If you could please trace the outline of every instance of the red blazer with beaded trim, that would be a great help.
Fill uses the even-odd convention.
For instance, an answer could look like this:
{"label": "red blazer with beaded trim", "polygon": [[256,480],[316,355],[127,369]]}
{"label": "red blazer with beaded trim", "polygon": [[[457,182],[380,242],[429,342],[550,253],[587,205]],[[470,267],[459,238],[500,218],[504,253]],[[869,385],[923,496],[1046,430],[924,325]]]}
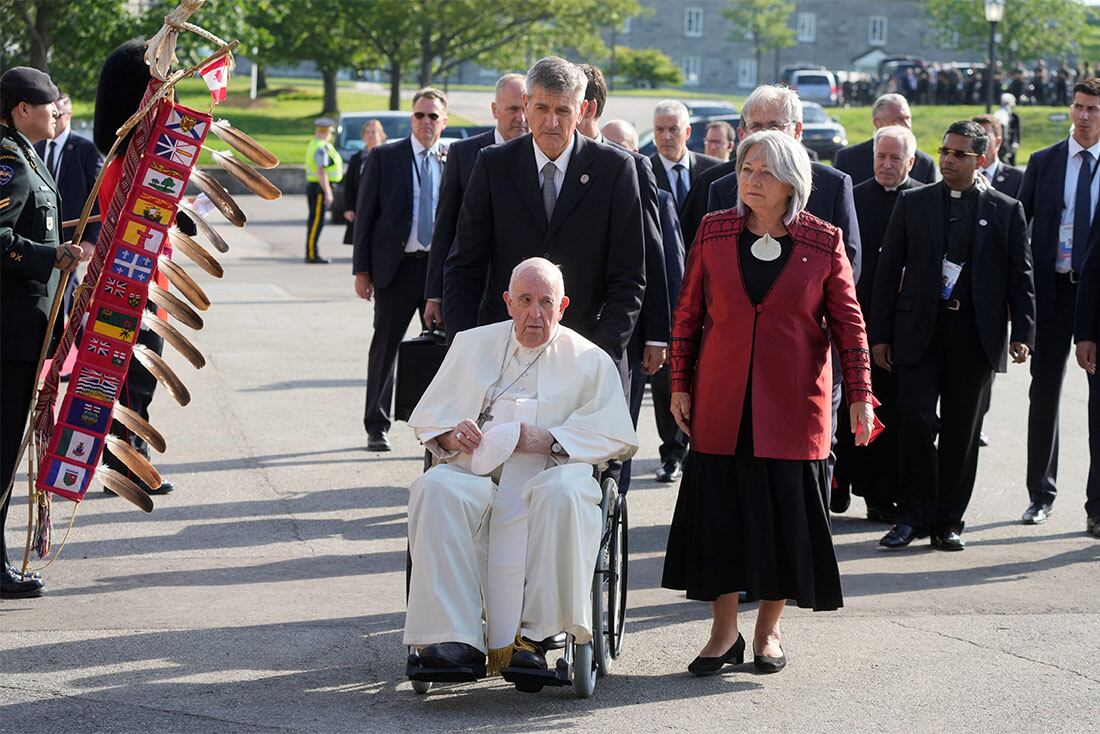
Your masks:
{"label": "red blazer with beaded trim", "polygon": [[[744,399],[751,366],[754,452],[755,457],[794,460],[819,460],[828,457],[831,441],[832,361],[830,357],[830,334],[840,353],[847,401],[872,400],[869,351],[864,321],[856,296],[852,273],[838,228],[803,211],[787,227],[795,243],[788,260],[763,301],[754,307],[744,288],[736,245],[746,219],[734,209],[712,212],[703,219],[688,261],[672,324],[671,391],[692,393],[691,440],[694,451],[733,456],[737,443]],[[840,420],[840,430],[848,430],[847,420]]]}

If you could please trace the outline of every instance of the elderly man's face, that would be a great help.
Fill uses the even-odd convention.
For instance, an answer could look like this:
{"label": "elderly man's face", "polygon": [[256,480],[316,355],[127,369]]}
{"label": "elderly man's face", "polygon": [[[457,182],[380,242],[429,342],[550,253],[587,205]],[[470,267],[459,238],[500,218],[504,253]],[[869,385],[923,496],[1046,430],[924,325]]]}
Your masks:
{"label": "elderly man's face", "polygon": [[691,133],[691,129],[687,119],[676,115],[661,114],[654,116],[653,131],[655,144],[660,154],[666,159],[672,161],[679,161],[686,152],[686,145]]}
{"label": "elderly man's face", "polygon": [[505,84],[496,95],[491,107],[497,129],[505,140],[511,140],[528,132],[528,124],[523,101],[523,83],[518,80]]}
{"label": "elderly man's face", "polygon": [[781,104],[775,103],[768,105],[759,105],[749,114],[743,115],[739,129],[740,139],[761,131],[772,130],[783,132],[799,140],[801,139],[803,128],[803,122],[790,120]]}
{"label": "elderly man's face", "polygon": [[904,143],[899,139],[892,137],[881,137],[875,145],[874,154],[874,176],[876,181],[885,188],[895,188],[904,181],[915,162],[915,156],[907,157]]}
{"label": "elderly man's face", "polygon": [[516,277],[509,291],[504,294],[508,312],[513,320],[517,340],[525,347],[534,348],[547,342],[569,303],[568,297],[561,293],[561,286],[550,279],[546,274],[534,269],[528,269]]}
{"label": "elderly man's face", "polygon": [[876,116],[873,117],[873,123],[876,129],[882,127],[892,125],[899,125],[911,129],[912,127],[912,116],[908,104],[887,104],[882,107]]}
{"label": "elderly man's face", "polygon": [[638,152],[639,148],[637,135],[634,130],[615,122],[611,122],[604,126],[602,133],[608,141],[621,146],[630,151],[634,152]]}
{"label": "elderly man's face", "polygon": [[551,93],[539,86],[535,86],[530,95],[524,94],[524,103],[528,125],[536,143],[542,152],[551,160],[556,160],[573,141],[573,136],[580,118],[581,100],[577,95],[570,94],[560,95]]}

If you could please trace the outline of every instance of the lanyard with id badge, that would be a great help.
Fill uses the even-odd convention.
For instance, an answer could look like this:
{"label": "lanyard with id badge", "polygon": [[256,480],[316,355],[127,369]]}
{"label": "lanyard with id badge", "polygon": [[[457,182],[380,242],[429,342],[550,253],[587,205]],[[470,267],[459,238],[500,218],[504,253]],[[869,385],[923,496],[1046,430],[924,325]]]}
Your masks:
{"label": "lanyard with id badge", "polygon": [[[1055,271],[1061,273],[1066,273],[1072,270],[1073,237],[1075,226],[1075,221],[1060,224],[1058,232],[1058,246],[1056,256]],[[1092,166],[1089,178],[1089,190],[1091,193],[1092,183],[1100,167],[1100,160]],[[1081,165],[1087,165],[1086,161]]]}
{"label": "lanyard with id badge", "polygon": [[966,263],[959,264],[955,263],[944,257],[942,267],[942,277],[941,298],[945,301],[950,300],[961,272]]}

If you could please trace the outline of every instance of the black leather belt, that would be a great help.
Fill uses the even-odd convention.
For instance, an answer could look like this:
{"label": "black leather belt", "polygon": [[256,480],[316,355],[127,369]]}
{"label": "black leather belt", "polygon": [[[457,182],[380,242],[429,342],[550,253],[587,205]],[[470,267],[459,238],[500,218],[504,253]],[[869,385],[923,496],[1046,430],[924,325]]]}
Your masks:
{"label": "black leather belt", "polygon": [[425,250],[421,250],[419,251],[408,252],[404,253],[404,258],[415,259],[423,259],[429,257],[429,251]]}
{"label": "black leather belt", "polygon": [[1068,279],[1071,284],[1077,284],[1080,279],[1080,275],[1078,271],[1074,270],[1070,270],[1070,271],[1062,273],[1063,272],[1056,272],[1055,275],[1058,278],[1063,278]]}
{"label": "black leather belt", "polygon": [[944,309],[950,311],[959,311],[961,308],[961,302],[957,299],[949,299],[945,301],[944,300],[943,305]]}

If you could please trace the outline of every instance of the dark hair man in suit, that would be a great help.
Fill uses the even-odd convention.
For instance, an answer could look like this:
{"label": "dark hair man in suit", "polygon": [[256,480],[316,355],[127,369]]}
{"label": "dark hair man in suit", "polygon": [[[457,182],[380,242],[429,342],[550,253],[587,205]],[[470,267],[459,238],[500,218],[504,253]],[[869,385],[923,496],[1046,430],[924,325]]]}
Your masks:
{"label": "dark hair man in suit", "polygon": [[[72,105],[69,95],[62,95],[57,101],[56,131],[53,138],[36,143],[34,147],[45,162],[56,182],[62,201],[62,220],[78,219],[103,163],[103,159],[90,139],[74,134],[71,127]],[[84,240],[79,243],[82,247],[94,249],[101,225],[97,222],[88,224],[84,232]],[[73,226],[64,229],[61,236],[63,241],[69,241],[75,233]],[[93,207],[92,214],[99,214],[97,202]]]}
{"label": "dark hair man in suit", "polygon": [[395,362],[400,343],[414,314],[423,308],[429,250],[431,246],[445,153],[438,142],[447,121],[447,100],[442,91],[424,87],[413,96],[412,135],[406,139],[377,147],[367,157],[362,171],[355,220],[353,266],[356,294],[367,301],[375,298],[373,334],[369,351],[364,425],[368,435],[368,451],[387,451],[391,448],[386,434],[390,427]]}
{"label": "dark hair man in suit", "polygon": [[562,322],[598,344],[618,363],[625,387],[627,380],[625,352],[640,311],[645,284],[645,252],[641,201],[635,163],[625,151],[587,139],[575,132],[588,102],[583,99],[588,79],[574,64],[557,57],[547,57],[535,63],[527,74],[524,102],[530,133],[503,144],[483,149],[474,167],[460,211],[457,240],[445,265],[443,308],[445,326],[450,336],[473,326],[509,318],[500,293],[506,291],[511,271],[520,261],[536,255],[550,260],[560,267],[572,302]]}
{"label": "dark hair man in suit", "polygon": [[1076,358],[1079,366],[1086,371],[1089,388],[1088,409],[1089,443],[1090,458],[1088,479],[1086,485],[1086,532],[1100,539],[1100,387],[1097,383],[1097,344],[1100,339],[1100,249],[1095,245],[1099,234],[1095,229],[1091,234],[1089,252],[1082,269],[1075,311],[1074,339],[1076,343]]}
{"label": "dark hair man in suit", "polygon": [[[1030,254],[1022,204],[976,181],[990,141],[978,123],[962,120],[949,126],[939,152],[943,182],[902,192],[894,207],[876,271],[869,331],[874,361],[881,370],[896,370],[900,413],[901,483],[897,523],[879,544],[892,549],[908,546],[914,539],[931,535],[933,548],[949,551],[963,551],[963,518],[976,478],[982,397],[995,371],[1006,371],[1006,350],[1017,364],[1027,360],[1035,331],[1035,307]],[[1005,345],[1009,314],[1011,318],[1011,345]]]}
{"label": "dark hair man in suit", "polygon": [[1003,129],[1000,121],[994,114],[980,114],[971,119],[983,127],[991,142],[991,146],[988,150],[986,164],[980,171],[986,182],[1002,193],[1012,198],[1018,199],[1024,175],[1023,171],[1000,160],[998,156],[1003,143]]}
{"label": "dark hair man in suit", "polygon": [[1078,280],[1087,252],[1089,239],[1096,229],[1095,213],[1100,184],[1097,173],[1100,156],[1100,80],[1092,78],[1076,84],[1069,113],[1073,128],[1069,137],[1030,156],[1019,194],[1031,227],[1031,248],[1034,260],[1037,316],[1035,354],[1031,364],[1031,376],[1026,483],[1030,502],[1021,519],[1026,524],[1040,524],[1047,519],[1057,494],[1058,429],[1061,392],[1073,331],[1074,310],[1078,289]]}
{"label": "dark hair man in suit", "polygon": [[491,111],[496,124],[493,130],[452,144],[448,151],[448,164],[444,170],[432,244],[429,254],[425,294],[424,323],[430,328],[443,326],[442,298],[443,292],[444,265],[453,245],[457,229],[459,213],[467,185],[480,151],[491,145],[504,143],[528,132],[526,114],[523,107],[524,75],[511,72],[499,78],[496,84],[494,100],[491,104]]}
{"label": "dark hair man in suit", "polygon": [[[834,167],[850,175],[855,185],[873,177],[873,139],[839,149],[833,160]],[[903,95],[890,93],[880,96],[872,106],[872,122],[876,129],[889,125],[899,125],[912,129],[912,116],[908,102]],[[939,180],[940,176],[931,157],[919,150],[916,153],[916,162],[910,174],[911,178],[922,183],[932,183]]]}

